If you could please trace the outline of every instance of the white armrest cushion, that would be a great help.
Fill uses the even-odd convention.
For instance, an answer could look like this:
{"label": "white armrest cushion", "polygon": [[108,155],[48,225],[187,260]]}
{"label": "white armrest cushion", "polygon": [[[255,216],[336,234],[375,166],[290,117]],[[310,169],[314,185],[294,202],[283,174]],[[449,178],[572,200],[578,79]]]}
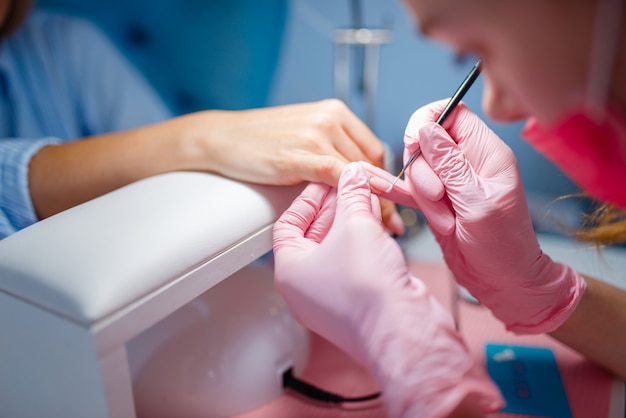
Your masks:
{"label": "white armrest cushion", "polygon": [[0,290],[82,323],[90,324],[128,304],[274,222],[295,198],[304,186],[280,187],[249,185],[206,173],[178,172],[152,177],[132,184],[44,220],[0,241]]}

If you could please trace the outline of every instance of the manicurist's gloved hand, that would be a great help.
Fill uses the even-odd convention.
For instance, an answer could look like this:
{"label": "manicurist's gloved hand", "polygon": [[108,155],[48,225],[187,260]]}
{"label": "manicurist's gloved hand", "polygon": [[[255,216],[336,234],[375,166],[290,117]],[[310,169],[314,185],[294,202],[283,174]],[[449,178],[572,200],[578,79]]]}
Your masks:
{"label": "manicurist's gloved hand", "polygon": [[370,192],[368,177],[360,163],[349,163],[340,177],[338,190],[311,182],[276,223],[274,229],[275,281],[278,290],[286,300],[295,318],[306,327],[326,338],[365,365],[373,374],[382,388],[390,417],[445,417],[464,400],[470,400],[484,412],[495,410],[502,405],[498,390],[482,371],[477,369],[449,314],[438,304],[421,281],[411,276],[401,249],[382,227],[377,197]]}
{"label": "manicurist's gloved hand", "polygon": [[[379,193],[393,199],[394,193],[406,200],[407,193],[415,198],[414,206],[418,207],[428,219],[447,220],[431,228],[442,249],[447,264],[457,280],[504,322],[509,330],[519,333],[543,333],[556,329],[566,320],[576,307],[586,287],[583,278],[571,267],[555,262],[541,250],[533,229],[515,157],[506,144],[463,104],[459,105],[444,124],[445,129],[434,122],[448,101],[439,101],[423,107],[416,111],[411,118],[405,131],[405,146],[408,155],[420,147],[423,153],[408,170],[404,182],[399,182],[390,194]],[[439,200],[424,204],[432,194],[423,179],[432,179],[433,171],[445,188],[445,195]],[[390,177],[368,165],[368,171],[387,179],[372,178],[372,187],[384,190]]]}

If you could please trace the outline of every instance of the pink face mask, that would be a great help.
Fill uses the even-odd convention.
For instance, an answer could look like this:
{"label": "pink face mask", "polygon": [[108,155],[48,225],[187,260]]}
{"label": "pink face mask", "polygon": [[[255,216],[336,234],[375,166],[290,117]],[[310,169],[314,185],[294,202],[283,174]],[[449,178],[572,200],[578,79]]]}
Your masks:
{"label": "pink face mask", "polygon": [[612,203],[626,209],[626,115],[616,106],[609,106],[600,118],[593,117],[584,107],[565,116],[551,126],[546,128],[540,126],[533,117],[529,120],[522,133],[523,137],[539,151],[564,171],[568,176],[588,193],[594,197],[608,203]]}
{"label": "pink face mask", "polygon": [[624,2],[617,2],[610,0],[600,0],[597,6],[594,37],[591,51],[588,83],[586,96],[579,107],[572,108],[555,122],[547,126],[540,126],[534,118],[530,118],[521,135],[549,159],[562,169],[570,178],[592,196],[607,203],[611,203],[626,209],[626,115],[619,105],[610,100],[610,87],[620,40]]}

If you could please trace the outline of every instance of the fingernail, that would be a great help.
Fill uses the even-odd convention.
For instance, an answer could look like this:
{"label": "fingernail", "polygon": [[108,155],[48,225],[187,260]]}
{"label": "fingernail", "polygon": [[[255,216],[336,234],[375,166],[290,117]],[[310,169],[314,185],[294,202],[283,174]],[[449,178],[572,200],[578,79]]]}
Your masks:
{"label": "fingernail", "polygon": [[371,187],[375,189],[380,192],[386,192],[389,188],[391,184],[391,183],[386,180],[383,179],[378,177],[371,177],[369,181]]}

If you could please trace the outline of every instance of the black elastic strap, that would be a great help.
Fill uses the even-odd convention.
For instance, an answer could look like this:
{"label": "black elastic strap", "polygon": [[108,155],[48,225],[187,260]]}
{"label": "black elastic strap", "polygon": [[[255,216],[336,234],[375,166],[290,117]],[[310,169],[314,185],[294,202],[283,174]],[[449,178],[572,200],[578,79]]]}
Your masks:
{"label": "black elastic strap", "polygon": [[293,369],[289,368],[283,375],[283,386],[284,388],[293,390],[309,398],[323,402],[336,404],[352,402],[362,402],[375,399],[381,396],[381,392],[359,397],[344,397],[340,395],[325,391],[299,379],[293,376]]}

